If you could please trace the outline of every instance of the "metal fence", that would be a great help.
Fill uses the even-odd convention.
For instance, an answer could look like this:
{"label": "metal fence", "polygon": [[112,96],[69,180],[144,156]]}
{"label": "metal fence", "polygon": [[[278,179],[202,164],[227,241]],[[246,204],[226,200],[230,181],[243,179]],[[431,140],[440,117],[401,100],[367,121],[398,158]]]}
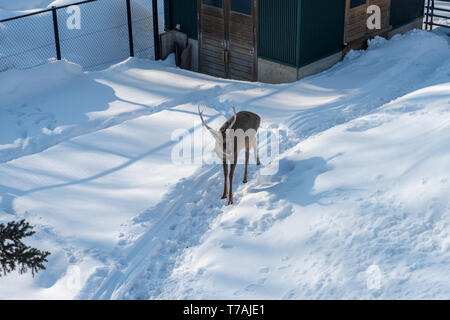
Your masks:
{"label": "metal fence", "polygon": [[[432,30],[434,26],[446,28],[450,28],[450,0],[442,0],[435,2],[435,0],[426,0],[425,11],[425,22],[424,22],[426,30]],[[444,3],[449,5],[446,7],[444,7]]]}
{"label": "metal fence", "polygon": [[81,65],[87,71],[102,69],[132,56],[159,60],[159,42],[158,9],[156,0],[87,0],[67,5],[56,7],[6,19],[0,21],[0,72],[11,68],[24,69],[34,67],[45,63],[50,59],[64,59]]}

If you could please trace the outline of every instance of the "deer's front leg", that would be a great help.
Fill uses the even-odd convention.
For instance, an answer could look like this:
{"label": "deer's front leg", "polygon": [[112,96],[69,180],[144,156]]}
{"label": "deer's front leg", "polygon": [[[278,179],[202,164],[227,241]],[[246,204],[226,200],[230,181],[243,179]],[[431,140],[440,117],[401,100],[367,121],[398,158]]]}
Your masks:
{"label": "deer's front leg", "polygon": [[250,148],[250,144],[248,138],[249,137],[246,137],[245,144],[245,165],[244,176],[243,183],[247,183],[248,181],[248,166],[249,158]]}
{"label": "deer's front leg", "polygon": [[260,160],[258,152],[258,147],[256,139],[253,144],[254,155],[256,164],[259,166],[260,164]]}
{"label": "deer's front leg", "polygon": [[230,183],[229,190],[228,205],[234,204],[233,203],[233,197],[232,184],[234,173],[236,166],[236,162],[235,162],[230,165],[230,174],[229,178],[230,180],[229,185]]}
{"label": "deer's front leg", "polygon": [[227,188],[228,170],[228,165],[226,160],[223,160],[223,164],[224,178],[224,189],[223,193],[222,198],[223,199],[227,198]]}
{"label": "deer's front leg", "polygon": [[235,170],[237,163],[237,139],[235,136],[234,140],[234,144],[233,151],[234,149],[233,156],[234,154],[233,161],[230,166],[230,173],[229,192],[228,205],[234,204],[233,203],[233,199],[232,186],[233,178]]}

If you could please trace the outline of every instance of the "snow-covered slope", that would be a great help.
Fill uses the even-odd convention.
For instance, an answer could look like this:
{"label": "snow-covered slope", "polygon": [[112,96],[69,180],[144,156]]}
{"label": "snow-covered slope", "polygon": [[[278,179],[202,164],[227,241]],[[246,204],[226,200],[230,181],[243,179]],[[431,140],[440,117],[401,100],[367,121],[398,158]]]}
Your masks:
{"label": "snow-covered slope", "polygon": [[[449,39],[430,33],[415,31],[388,41],[375,39],[367,52],[351,52],[345,60],[326,72],[292,84],[280,85],[255,84],[213,78],[134,58],[102,72],[80,73],[74,65],[66,62],[51,63],[24,75],[11,71],[10,77],[31,79],[43,72],[60,74],[62,85],[27,95],[22,101],[13,100],[29,90],[10,82],[6,104],[0,105],[0,216],[2,221],[24,217],[38,227],[34,244],[52,252],[47,271],[37,277],[10,275],[1,279],[0,298],[171,298],[449,298],[450,284],[446,277],[450,264],[449,213],[450,57]],[[279,172],[268,176],[252,165],[250,171],[252,178],[247,185],[241,185],[242,167],[237,169],[235,205],[227,208],[219,198],[222,181],[221,166],[194,162],[187,166],[171,162],[172,150],[180,144],[173,136],[174,129],[186,129],[190,138],[205,134],[205,150],[210,150],[211,138],[202,129],[196,113],[198,104],[204,105],[211,125],[217,128],[230,114],[232,105],[261,114],[264,130],[280,131]],[[7,81],[0,79],[2,89]]]}
{"label": "snow-covered slope", "polygon": [[199,245],[184,251],[159,298],[189,298],[215,299],[219,298],[272,299],[316,299],[427,298],[448,299],[450,295],[450,281],[447,276],[450,268],[450,82],[411,93],[387,105],[377,112],[333,128],[303,141],[280,157],[280,169],[277,174],[269,177],[257,174],[250,184],[241,189],[239,205],[226,209],[213,223],[211,228]]}
{"label": "snow-covered slope", "polygon": [[0,0],[0,9],[3,10],[12,12],[17,11],[29,10],[33,10],[45,8],[54,2],[56,1],[52,0],[17,0],[13,1],[9,0]]}

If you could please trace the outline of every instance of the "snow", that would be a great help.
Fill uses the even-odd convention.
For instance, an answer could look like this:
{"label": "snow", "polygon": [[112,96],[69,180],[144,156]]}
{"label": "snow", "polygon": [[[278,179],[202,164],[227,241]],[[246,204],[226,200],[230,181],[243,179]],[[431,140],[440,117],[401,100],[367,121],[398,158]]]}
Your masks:
{"label": "snow", "polygon": [[11,11],[18,11],[45,8],[50,5],[53,1],[54,0],[17,0],[13,1],[9,0],[0,0],[0,9]]}
{"label": "snow", "polygon": [[[413,31],[388,41],[378,38],[371,42],[367,51],[350,52],[346,59],[325,72],[291,84],[273,85],[225,80],[178,69],[173,66],[173,57],[158,63],[143,59],[129,59],[104,71],[82,72],[79,66],[69,61],[51,62],[26,71],[10,70],[0,74],[0,89],[4,98],[0,103],[0,221],[25,218],[35,225],[37,233],[29,242],[52,253],[47,269],[34,278],[12,274],[1,279],[0,298],[165,299],[300,299],[355,299],[428,298],[449,299],[450,287],[446,275],[450,270],[449,188],[450,178],[450,51],[448,37],[422,31]],[[232,114],[232,103],[239,109],[256,112],[263,118],[262,130],[280,134],[280,154],[276,160],[279,171],[269,175],[264,172],[270,159],[263,159],[263,168],[251,165],[248,185],[241,184],[243,168],[238,166],[235,181],[235,205],[228,206],[220,199],[223,177],[221,165],[207,162],[213,158],[212,139],[202,127],[197,114],[197,106],[202,105],[209,124],[216,129]],[[193,150],[194,161],[182,164],[171,160],[181,144],[176,133],[182,132],[190,139],[205,141]],[[260,142],[261,153],[269,147],[263,138]],[[54,75],[45,81],[36,81],[48,75]]]}
{"label": "snow", "polygon": [[[171,298],[218,299],[222,298],[267,299],[351,299],[392,298],[421,299],[425,298],[448,299],[450,292],[449,282],[446,275],[450,270],[449,242],[450,196],[450,155],[449,151],[450,131],[450,82],[414,92],[387,105],[377,112],[328,130],[322,134],[305,140],[281,156],[279,173],[269,178],[257,174],[250,184],[241,190],[239,206],[228,209],[214,221],[213,226],[203,238],[201,244],[185,251],[159,298]],[[366,273],[373,265],[381,274],[379,287],[369,291],[365,283],[371,278]]]}

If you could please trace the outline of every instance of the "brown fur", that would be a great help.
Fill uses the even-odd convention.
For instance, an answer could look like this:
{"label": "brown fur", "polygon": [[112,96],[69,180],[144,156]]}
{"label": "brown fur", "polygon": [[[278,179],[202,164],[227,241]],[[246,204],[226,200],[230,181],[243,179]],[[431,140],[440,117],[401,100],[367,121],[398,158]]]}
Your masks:
{"label": "brown fur", "polygon": [[261,122],[261,118],[256,114],[248,111],[241,111],[236,114],[236,121],[232,128],[228,128],[230,124],[234,121],[234,116],[233,116],[225,122],[219,130],[223,135],[225,133],[226,129],[231,129],[235,130],[237,129],[241,129],[245,131],[249,129],[251,129],[258,130]]}
{"label": "brown fur", "polygon": [[[226,130],[231,129],[236,130],[241,129],[245,132],[250,129],[257,131],[260,127],[261,119],[257,114],[247,111],[241,111],[236,114],[236,120],[233,126],[230,128],[229,127],[233,122],[235,120],[234,116],[227,120],[222,126],[219,130],[222,134],[224,140],[223,150],[226,151],[225,135],[226,137]],[[222,199],[227,198],[227,190],[229,187],[228,205],[233,204],[233,198],[232,183],[237,162],[237,158],[238,156],[236,148],[237,144],[236,137],[235,138],[235,142],[234,159],[233,163],[230,163],[230,170],[228,170],[228,164],[226,159],[224,157],[223,161],[224,179],[225,177],[224,185],[224,189]],[[243,183],[247,183],[249,153],[250,151],[250,145],[247,137],[246,136],[245,147],[245,169]],[[229,185],[227,189],[228,183],[226,182],[229,174]],[[259,160],[259,156],[257,156],[257,164],[260,164]],[[256,147],[255,150],[256,153]]]}

